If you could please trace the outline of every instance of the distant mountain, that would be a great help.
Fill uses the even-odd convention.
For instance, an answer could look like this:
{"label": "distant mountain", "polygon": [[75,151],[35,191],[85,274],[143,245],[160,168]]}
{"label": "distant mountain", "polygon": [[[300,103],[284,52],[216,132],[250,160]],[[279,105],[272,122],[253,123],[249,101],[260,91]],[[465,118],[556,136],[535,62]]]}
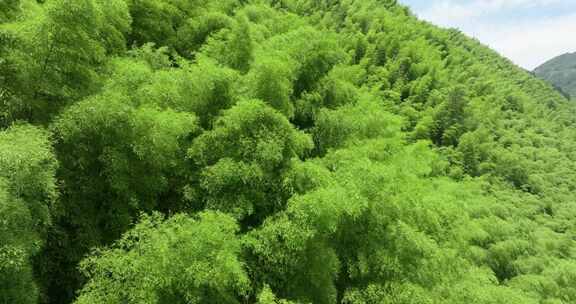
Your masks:
{"label": "distant mountain", "polygon": [[551,83],[552,84],[564,93],[571,96],[572,98],[576,98],[576,52],[574,53],[569,53],[561,55],[550,60],[535,69],[534,72],[537,76]]}

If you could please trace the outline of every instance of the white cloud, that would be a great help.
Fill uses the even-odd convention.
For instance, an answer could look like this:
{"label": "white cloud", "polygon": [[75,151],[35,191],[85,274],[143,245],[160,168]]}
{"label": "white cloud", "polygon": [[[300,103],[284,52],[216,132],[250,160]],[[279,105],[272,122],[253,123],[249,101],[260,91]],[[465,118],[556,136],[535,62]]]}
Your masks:
{"label": "white cloud", "polygon": [[477,37],[481,41],[489,45],[518,64],[530,70],[536,67],[540,64],[554,57],[563,53],[576,51],[576,39],[573,39],[576,28],[576,13],[565,15],[560,17],[546,18],[518,23],[511,23],[499,25],[486,25],[471,34]]}
{"label": "white cloud", "polygon": [[[448,0],[441,0],[433,3],[426,9],[417,14],[422,18],[442,26],[455,27],[485,43],[520,65],[528,69],[532,69],[545,61],[563,53],[576,51],[576,40],[572,38],[576,32],[576,12],[560,12],[559,16],[551,17],[536,14],[542,9],[553,7],[557,8],[574,6],[574,0],[470,0],[466,1]],[[518,10],[526,10],[537,13],[523,18],[518,18]]]}
{"label": "white cloud", "polygon": [[508,10],[513,10],[531,8],[543,7],[560,4],[568,3],[569,0],[473,0],[465,2],[454,0],[443,0],[436,2],[431,6],[419,15],[423,18],[440,24],[444,24],[448,22],[463,21],[468,21],[472,18],[482,17]]}

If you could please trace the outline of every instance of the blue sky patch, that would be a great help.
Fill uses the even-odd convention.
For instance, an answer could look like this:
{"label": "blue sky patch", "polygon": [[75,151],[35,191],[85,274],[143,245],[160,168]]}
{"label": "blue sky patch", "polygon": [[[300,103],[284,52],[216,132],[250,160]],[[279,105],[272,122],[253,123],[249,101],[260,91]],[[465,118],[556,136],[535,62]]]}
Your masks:
{"label": "blue sky patch", "polygon": [[415,14],[421,18],[432,22],[441,26],[458,28],[469,35],[478,39],[512,60],[519,65],[530,70],[551,58],[564,53],[576,51],[576,40],[573,36],[576,32],[576,0],[399,0],[404,4],[410,6]]}

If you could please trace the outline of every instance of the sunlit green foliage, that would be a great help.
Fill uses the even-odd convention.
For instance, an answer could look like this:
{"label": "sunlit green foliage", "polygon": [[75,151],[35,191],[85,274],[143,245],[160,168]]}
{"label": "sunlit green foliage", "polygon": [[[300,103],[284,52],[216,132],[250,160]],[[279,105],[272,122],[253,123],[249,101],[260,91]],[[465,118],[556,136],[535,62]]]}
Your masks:
{"label": "sunlit green foliage", "polygon": [[47,132],[31,126],[23,125],[18,125],[0,133],[0,302],[20,304],[37,303],[38,299],[38,289],[35,282],[32,267],[32,259],[42,248],[47,229],[51,223],[51,210],[57,197],[56,181],[54,177],[56,165],[56,161],[52,152]]}
{"label": "sunlit green foliage", "polygon": [[284,202],[288,195],[282,185],[282,176],[289,167],[291,159],[301,156],[312,146],[310,138],[305,134],[296,130],[285,117],[259,100],[244,100],[224,113],[216,122],[213,129],[204,133],[195,140],[188,152],[188,157],[201,169],[199,179],[199,193],[194,193],[195,199],[203,201],[206,208],[225,211],[235,215],[240,219],[250,217],[255,221],[261,221],[270,214],[283,208]]}
{"label": "sunlit green foliage", "polygon": [[440,29],[417,19],[395,0],[231,0],[223,1],[145,0],[20,0],[0,3],[0,303],[250,303],[271,304],[310,303],[463,304],[564,304],[576,302],[576,206],[576,107],[552,88],[458,31]]}
{"label": "sunlit green foliage", "polygon": [[16,15],[18,14],[21,5],[20,0],[5,0],[0,3],[0,23],[6,22],[12,19]]}
{"label": "sunlit green foliage", "polygon": [[129,30],[130,19],[126,4],[120,0],[107,1],[95,0],[54,0],[45,2],[41,9],[37,8],[24,15],[20,22],[3,25],[0,29],[1,34],[11,48],[4,51],[3,63],[11,72],[3,75],[4,94],[9,97],[7,106],[10,112],[10,120],[27,119],[36,122],[47,122],[63,105],[95,91],[100,81],[99,73],[106,59],[106,54],[116,54],[123,51],[126,43],[124,36]]}
{"label": "sunlit green foliage", "polygon": [[243,264],[239,259],[240,249],[240,242],[236,235],[238,228],[233,219],[221,213],[205,212],[194,218],[184,215],[176,215],[164,221],[159,214],[143,217],[138,225],[120,239],[113,248],[100,252],[95,252],[93,257],[83,261],[80,266],[82,270],[92,280],[84,287],[84,293],[78,298],[77,303],[197,303],[239,303],[235,298],[246,294],[249,283]]}

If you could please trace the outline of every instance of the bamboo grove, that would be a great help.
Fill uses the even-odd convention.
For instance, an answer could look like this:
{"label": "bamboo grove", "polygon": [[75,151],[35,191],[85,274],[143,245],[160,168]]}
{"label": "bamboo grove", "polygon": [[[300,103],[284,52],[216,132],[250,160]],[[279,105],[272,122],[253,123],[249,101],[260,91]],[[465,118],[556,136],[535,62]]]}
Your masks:
{"label": "bamboo grove", "polygon": [[392,0],[0,0],[0,303],[152,304],[205,303],[433,304],[447,303],[514,304],[576,304],[576,106],[544,82],[454,29],[441,29],[418,19],[406,8]]}

